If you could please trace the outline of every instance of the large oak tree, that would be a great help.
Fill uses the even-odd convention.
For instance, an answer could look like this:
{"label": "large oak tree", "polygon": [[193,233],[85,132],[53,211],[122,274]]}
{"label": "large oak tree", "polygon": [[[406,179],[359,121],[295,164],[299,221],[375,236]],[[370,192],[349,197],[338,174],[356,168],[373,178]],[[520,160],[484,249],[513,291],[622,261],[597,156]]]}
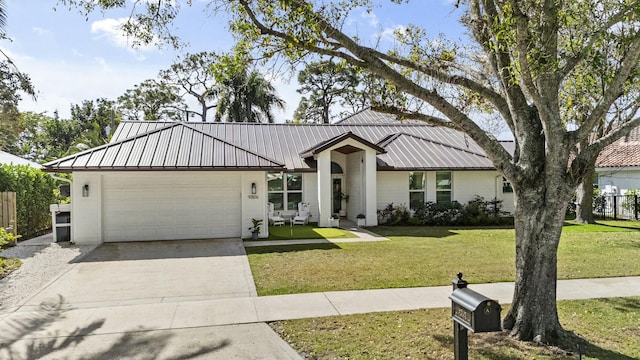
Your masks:
{"label": "large oak tree", "polygon": [[[355,10],[373,10],[373,0],[328,1],[282,0],[211,0],[214,6],[233,15],[232,28],[244,48],[253,45],[267,57],[280,54],[296,61],[311,54],[342,59],[352,65],[384,79],[410,98],[430,105],[430,112],[418,111],[419,107],[386,104],[382,110],[464,132],[482,147],[495,166],[512,184],[515,192],[516,266],[515,290],[511,307],[502,324],[518,339],[547,343],[559,342],[564,332],[559,322],[556,308],[557,252],[566,206],[576,188],[601,150],[640,124],[637,112],[638,93],[632,90],[639,79],[640,37],[640,8],[635,1],[601,0],[566,1],[560,0],[460,0],[455,4],[465,9],[464,22],[474,43],[444,48],[426,37],[424,29],[410,25],[396,35],[397,48],[385,49],[368,46],[354,34],[347,33],[343,26]],[[136,36],[147,30],[173,41],[166,27],[180,10],[174,1],[149,1],[146,11],[134,14]],[[492,136],[481,129],[472,118],[477,112],[469,103],[503,118],[515,139],[515,152],[511,154]],[[121,1],[62,0],[66,3],[107,7],[127,6]],[[624,110],[614,126],[605,126],[601,133],[595,132],[616,110]],[[408,0],[388,0],[401,6],[412,6]]]}

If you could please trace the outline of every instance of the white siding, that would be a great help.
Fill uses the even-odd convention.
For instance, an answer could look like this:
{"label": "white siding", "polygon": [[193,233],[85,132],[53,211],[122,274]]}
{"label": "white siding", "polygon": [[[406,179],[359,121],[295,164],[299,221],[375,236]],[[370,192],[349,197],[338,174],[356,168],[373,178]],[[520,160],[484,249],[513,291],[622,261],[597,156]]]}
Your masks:
{"label": "white siding", "polygon": [[[452,171],[452,197],[463,205],[475,198],[476,195],[481,196],[486,200],[490,200],[496,198],[503,200],[503,210],[509,212],[513,212],[514,208],[513,201],[513,193],[502,194],[502,177],[496,171]],[[377,201],[377,209],[385,208],[390,202],[396,205],[405,204],[408,208],[409,198],[409,172],[401,171],[395,172],[378,172],[377,177],[378,182]],[[430,171],[425,174],[427,201],[436,201],[436,196],[435,171]]]}
{"label": "white siding", "polygon": [[317,173],[303,173],[303,201],[310,204],[311,222],[318,222],[319,217],[318,200],[318,190]]}
{"label": "white siding", "polygon": [[598,185],[600,189],[605,189],[606,185],[615,186],[618,188],[618,194],[622,194],[622,190],[635,189],[640,188],[640,169],[634,168],[600,168],[596,170],[598,177]]}
{"label": "white siding", "polygon": [[403,204],[408,207],[409,201],[409,172],[402,171],[391,172],[377,172],[377,209],[381,209],[386,207],[390,203],[397,205]]}
{"label": "white siding", "polygon": [[[203,172],[172,171],[168,172],[75,172],[72,190],[72,240],[78,244],[99,243],[106,241],[179,239],[186,238],[210,238],[234,236],[250,237],[251,218],[266,218],[266,176],[264,171],[228,172]],[[82,197],[82,187],[85,183],[90,186],[89,197]],[[251,185],[256,182],[257,194],[251,194]],[[268,230],[264,225],[261,235],[266,237]]]}

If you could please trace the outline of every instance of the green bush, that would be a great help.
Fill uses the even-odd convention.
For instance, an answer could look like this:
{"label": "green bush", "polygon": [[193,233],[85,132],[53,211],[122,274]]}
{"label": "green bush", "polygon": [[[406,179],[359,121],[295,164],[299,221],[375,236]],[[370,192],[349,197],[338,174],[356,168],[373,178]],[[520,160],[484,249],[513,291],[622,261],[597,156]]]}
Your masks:
{"label": "green bush", "polygon": [[456,201],[448,203],[443,203],[427,202],[418,206],[415,210],[412,217],[411,212],[404,206],[394,206],[392,202],[383,209],[378,210],[378,222],[382,225],[421,225],[440,226],[463,225],[477,226],[498,225],[504,225],[513,224],[513,218],[505,216],[509,215],[502,210],[502,200],[494,199],[486,202],[483,197],[477,196],[465,205],[463,205]]}
{"label": "green bush", "polygon": [[21,237],[20,235],[15,235],[11,232],[7,232],[5,228],[0,226],[0,250],[2,250],[6,244],[7,245],[13,246],[17,243],[17,239]]}
{"label": "green bush", "polygon": [[24,165],[11,165],[3,164],[0,168],[0,192],[16,192],[17,212],[17,221],[16,221],[18,232],[21,236],[28,237],[35,235],[51,227],[51,217],[49,209],[49,205],[55,201],[54,192],[55,186],[55,182],[52,177],[40,170]]}

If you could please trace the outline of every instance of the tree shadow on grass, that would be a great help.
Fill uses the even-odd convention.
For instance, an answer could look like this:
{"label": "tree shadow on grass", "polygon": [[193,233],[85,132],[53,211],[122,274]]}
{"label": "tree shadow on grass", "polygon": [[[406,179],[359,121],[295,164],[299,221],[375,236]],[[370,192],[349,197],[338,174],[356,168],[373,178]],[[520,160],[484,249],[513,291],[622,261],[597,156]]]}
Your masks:
{"label": "tree shadow on grass", "polygon": [[342,249],[341,247],[333,243],[327,242],[329,243],[304,244],[292,245],[257,246],[255,247],[246,247],[245,250],[247,255],[256,254],[279,253],[297,252],[301,251],[320,250],[333,250]]}
{"label": "tree shadow on grass", "polygon": [[[194,345],[188,348],[182,347],[178,350],[182,353],[168,357],[163,354],[170,340],[175,335],[168,331],[148,331],[144,329],[139,329],[118,335],[110,334],[99,335],[94,333],[104,325],[106,319],[98,319],[69,331],[47,330],[51,326],[65,318],[66,313],[70,310],[63,297],[59,298],[43,302],[38,311],[26,313],[14,313],[4,318],[0,323],[1,336],[0,341],[0,358],[7,359],[37,359],[49,356],[60,359],[102,359],[121,358],[156,359],[162,357],[166,359],[190,359],[217,351],[229,345],[229,341],[225,339],[215,344],[203,346]],[[109,342],[103,341],[110,336],[113,340]]]}
{"label": "tree shadow on grass", "polygon": [[[532,343],[515,340],[509,336],[507,331],[506,332],[474,334],[469,331],[469,354],[471,358],[476,354],[482,355],[485,358],[496,360],[509,360],[526,356],[530,356],[534,354],[547,356],[557,359],[576,359],[578,355],[578,344],[584,345],[583,355],[598,359],[625,360],[634,360],[635,358],[610,350],[602,348],[577,335],[572,332],[567,332],[567,337],[561,346],[542,346]],[[433,335],[434,339],[439,342],[442,346],[453,350],[454,336]]]}

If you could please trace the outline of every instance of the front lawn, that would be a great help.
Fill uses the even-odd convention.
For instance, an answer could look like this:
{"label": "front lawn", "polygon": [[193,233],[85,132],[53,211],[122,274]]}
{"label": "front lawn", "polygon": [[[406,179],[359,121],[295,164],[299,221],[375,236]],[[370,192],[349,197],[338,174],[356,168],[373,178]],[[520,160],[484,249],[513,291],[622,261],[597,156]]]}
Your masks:
{"label": "front lawn", "polygon": [[[453,359],[453,326],[450,318],[451,310],[448,308],[339,316],[276,322],[270,325],[301,354],[310,359]],[[583,339],[573,338],[563,345],[564,349],[534,346],[513,340],[504,333],[469,334],[469,358],[477,359],[578,359],[576,342],[586,340],[587,344],[584,359],[596,359],[627,360],[640,358],[640,297],[601,299],[558,302],[559,318],[564,327]],[[508,306],[503,306],[503,315],[508,310]]]}
{"label": "front lawn", "polygon": [[357,236],[348,231],[337,228],[322,228],[318,227],[313,224],[307,225],[297,225],[291,226],[287,225],[283,226],[269,226],[269,237],[265,240],[281,240],[304,239],[337,239],[356,238]]}
{"label": "front lawn", "polygon": [[[246,248],[259,295],[269,295],[329,291],[448,285],[457,272],[462,272],[467,280],[473,283],[514,281],[515,261],[514,229],[505,228],[390,227],[389,227],[377,227],[369,229],[392,240],[379,242],[274,246]],[[599,226],[567,225],[563,233],[559,249],[558,275],[560,279],[567,279],[640,275],[640,261],[629,261],[640,258],[640,229],[634,228],[631,222],[611,222]]]}

